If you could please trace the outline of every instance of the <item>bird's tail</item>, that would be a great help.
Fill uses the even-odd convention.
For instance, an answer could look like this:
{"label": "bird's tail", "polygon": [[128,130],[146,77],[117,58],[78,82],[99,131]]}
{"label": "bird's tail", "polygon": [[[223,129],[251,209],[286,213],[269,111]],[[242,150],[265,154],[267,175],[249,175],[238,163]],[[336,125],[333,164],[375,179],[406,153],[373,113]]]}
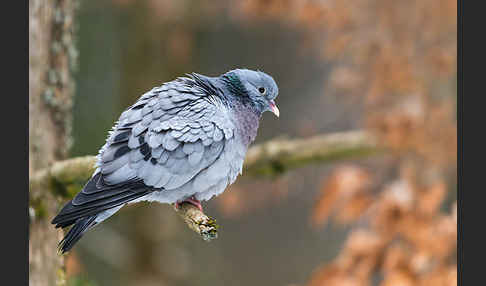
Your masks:
{"label": "bird's tail", "polygon": [[56,225],[56,228],[65,228],[73,225],[69,231],[59,244],[59,250],[63,253],[69,251],[85,232],[109,217],[115,213],[127,203],[144,196],[153,191],[141,182],[127,182],[123,184],[115,185],[108,185],[104,183],[101,173],[96,173],[86,184],[81,191],[70,201],[65,205],[52,221],[51,223]]}
{"label": "bird's tail", "polygon": [[97,214],[92,216],[86,217],[78,219],[74,224],[74,225],[59,243],[59,251],[63,254],[70,250],[74,245],[82,236],[86,232],[97,224],[96,220]]}

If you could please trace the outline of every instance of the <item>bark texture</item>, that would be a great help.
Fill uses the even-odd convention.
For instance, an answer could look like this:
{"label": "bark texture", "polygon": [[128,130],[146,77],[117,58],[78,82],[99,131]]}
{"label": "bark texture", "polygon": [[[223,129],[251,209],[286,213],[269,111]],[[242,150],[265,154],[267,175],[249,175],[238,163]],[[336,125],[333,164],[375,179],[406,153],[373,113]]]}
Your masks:
{"label": "bark texture", "polygon": [[[76,5],[75,0],[29,0],[29,176],[33,175],[36,171],[49,166],[56,161],[66,158],[71,142],[71,114],[74,86],[71,72],[75,69],[76,57],[76,51],[73,38],[74,28],[73,24]],[[37,188],[29,188],[29,210],[30,216],[29,239],[29,285],[61,285],[65,283],[62,257],[57,255],[57,243],[62,235],[61,231],[52,228],[48,220],[50,216],[58,210],[60,201],[57,196],[47,189]]]}

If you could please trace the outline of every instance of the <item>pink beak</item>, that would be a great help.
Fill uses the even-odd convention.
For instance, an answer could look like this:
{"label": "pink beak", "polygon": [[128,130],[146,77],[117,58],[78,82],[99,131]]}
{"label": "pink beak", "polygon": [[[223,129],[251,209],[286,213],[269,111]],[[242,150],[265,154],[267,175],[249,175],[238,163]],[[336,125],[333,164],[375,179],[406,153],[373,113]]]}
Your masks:
{"label": "pink beak", "polygon": [[271,110],[275,115],[275,116],[279,117],[279,110],[274,101],[272,101],[274,100],[270,101],[270,106]]}

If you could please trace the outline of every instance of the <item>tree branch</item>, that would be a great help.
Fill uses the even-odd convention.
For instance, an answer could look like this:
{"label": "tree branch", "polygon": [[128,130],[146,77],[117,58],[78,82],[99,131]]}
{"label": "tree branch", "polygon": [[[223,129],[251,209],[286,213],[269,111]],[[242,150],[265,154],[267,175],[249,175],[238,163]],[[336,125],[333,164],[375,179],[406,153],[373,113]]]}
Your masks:
{"label": "tree branch", "polygon": [[206,215],[196,207],[189,203],[182,203],[179,208],[174,207],[175,210],[181,218],[185,221],[189,228],[197,233],[202,236],[203,240],[208,241],[217,238],[217,229],[220,227],[216,224],[216,220]]}
{"label": "tree branch", "polygon": [[374,137],[365,131],[357,130],[355,131],[350,131],[318,135],[309,138],[301,139],[275,139],[255,146],[250,148],[247,153],[244,166],[244,171],[254,175],[277,175],[289,169],[294,168],[311,163],[324,163],[342,159],[346,159],[369,155],[379,151]]}
{"label": "tree branch", "polygon": [[[342,159],[348,159],[373,154],[379,151],[374,137],[363,131],[349,131],[337,133],[320,135],[304,139],[277,139],[253,146],[248,151],[244,165],[244,172],[252,175],[277,176],[288,169],[311,163],[322,163]],[[84,156],[56,162],[48,168],[36,172],[30,179],[30,188],[46,188],[66,199],[72,198],[82,187],[94,171],[96,156]],[[207,241],[217,237],[217,226],[214,219],[207,216],[191,204],[183,203],[177,212],[191,229],[199,234]]]}

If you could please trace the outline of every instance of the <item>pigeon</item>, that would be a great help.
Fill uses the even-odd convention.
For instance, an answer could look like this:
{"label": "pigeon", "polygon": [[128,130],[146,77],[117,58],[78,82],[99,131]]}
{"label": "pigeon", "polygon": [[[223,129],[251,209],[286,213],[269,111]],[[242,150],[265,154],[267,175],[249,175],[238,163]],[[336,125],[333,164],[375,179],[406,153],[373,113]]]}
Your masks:
{"label": "pigeon", "polygon": [[234,69],[216,77],[210,77],[195,73],[188,74],[154,88],[144,94],[131,106],[123,112],[109,134],[106,142],[98,154],[94,173],[78,194],[66,204],[52,221],[56,228],[64,228],[74,225],[59,243],[59,249],[62,254],[68,252],[86,231],[99,224],[128,204],[145,201],[172,204],[178,207],[185,202],[192,204],[202,211],[201,201],[206,201],[222,193],[228,185],[232,184],[241,173],[245,156],[249,146],[256,136],[260,118],[264,112],[271,111],[279,118],[279,110],[275,103],[278,92],[278,86],[272,77],[264,72],[245,69]]}

